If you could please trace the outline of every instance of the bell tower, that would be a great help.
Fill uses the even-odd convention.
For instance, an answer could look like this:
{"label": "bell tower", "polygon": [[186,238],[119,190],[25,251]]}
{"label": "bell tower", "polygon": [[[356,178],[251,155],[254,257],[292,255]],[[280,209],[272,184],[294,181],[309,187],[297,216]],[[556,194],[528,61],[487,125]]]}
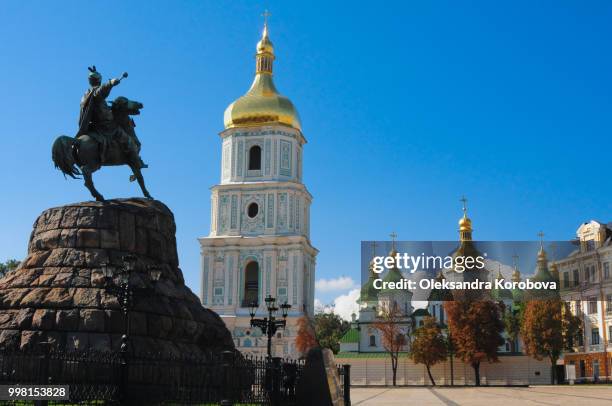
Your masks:
{"label": "bell tower", "polygon": [[285,303],[291,305],[286,329],[278,331],[272,343],[272,356],[295,356],[296,320],[303,315],[313,315],[316,250],[310,243],[310,206],[312,197],[302,182],[302,153],[306,140],[302,132],[299,116],[292,102],[277,91],[273,81],[274,48],[269,36],[266,20],[261,38],[257,45],[255,77],[248,92],[228,106],[224,115],[224,129],[221,133],[221,180],[211,190],[211,223],[209,236],[199,238],[201,250],[201,303],[218,313],[232,333],[236,347],[241,351],[265,354],[267,342],[260,329],[250,327],[249,305],[254,302],[258,303],[257,318],[267,315],[264,298],[269,295],[276,297],[279,305]]}

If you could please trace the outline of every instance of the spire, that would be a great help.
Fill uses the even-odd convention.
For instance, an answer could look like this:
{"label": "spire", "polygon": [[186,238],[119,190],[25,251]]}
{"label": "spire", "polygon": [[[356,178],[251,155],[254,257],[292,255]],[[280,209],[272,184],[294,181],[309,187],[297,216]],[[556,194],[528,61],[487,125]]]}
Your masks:
{"label": "spire", "polygon": [[516,282],[520,282],[521,280],[521,276],[518,264],[518,255],[515,254],[512,256],[513,260],[513,264],[514,270],[512,274],[512,281]]}
{"label": "spire", "polygon": [[269,36],[268,18],[271,14],[267,11],[263,13],[264,23],[261,38],[257,44],[255,57],[256,61],[256,73],[250,88],[247,93],[236,100],[226,108],[224,116],[224,125],[226,129],[240,127],[257,127],[274,124],[284,125],[301,131],[299,115],[291,101],[287,97],[280,95],[274,84],[272,76],[273,70],[273,63],[275,59],[274,48]]}
{"label": "spire", "polygon": [[391,251],[395,251],[396,249],[396,244],[395,246],[397,235],[393,230],[389,236],[391,237],[392,241],[392,246]]}
{"label": "spire", "polygon": [[460,200],[463,204],[463,216],[459,222],[459,227],[460,241],[472,241],[472,224],[471,220],[467,216],[467,205],[466,207],[467,200],[464,195]]}
{"label": "spire", "polygon": [[264,25],[261,40],[257,43],[256,66],[256,74],[272,74],[273,70],[274,51],[272,42],[270,41],[268,31],[268,18],[271,14],[266,9],[262,15],[264,18]]}
{"label": "spire", "polygon": [[543,261],[547,261],[546,251],[544,249],[543,241],[544,233],[541,231],[537,234],[540,239],[540,249],[538,253],[538,262]]}
{"label": "spire", "polygon": [[544,249],[544,243],[543,241],[544,233],[541,231],[537,234],[540,239],[540,248],[537,257],[537,267],[535,276],[531,279],[538,281],[552,281],[553,277],[550,272],[548,268],[548,261],[546,252]]}
{"label": "spire", "polygon": [[503,280],[505,279],[502,274],[501,269],[501,264],[502,263],[498,264],[498,273],[496,279],[497,280]]}

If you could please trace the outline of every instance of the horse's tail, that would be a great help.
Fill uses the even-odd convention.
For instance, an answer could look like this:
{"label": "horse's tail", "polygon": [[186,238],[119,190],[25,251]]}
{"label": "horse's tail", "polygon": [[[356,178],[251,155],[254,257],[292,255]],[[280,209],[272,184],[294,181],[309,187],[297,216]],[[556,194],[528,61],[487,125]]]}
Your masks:
{"label": "horse's tail", "polygon": [[76,164],[73,152],[73,148],[78,141],[74,138],[66,136],[59,136],[54,142],[52,148],[52,159],[56,169],[60,169],[63,173],[64,177],[67,175],[73,178],[77,178],[77,175],[81,174]]}

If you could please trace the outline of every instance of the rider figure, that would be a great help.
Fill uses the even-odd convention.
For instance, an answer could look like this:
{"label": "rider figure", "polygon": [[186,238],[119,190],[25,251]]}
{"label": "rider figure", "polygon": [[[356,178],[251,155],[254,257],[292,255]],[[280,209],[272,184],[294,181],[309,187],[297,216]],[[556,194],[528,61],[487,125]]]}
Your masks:
{"label": "rider figure", "polygon": [[[119,84],[122,79],[110,79],[107,83],[102,83],[102,77],[94,66],[89,68],[90,72],[88,77],[90,86],[82,98],[80,104],[81,108],[79,122],[79,130],[76,136],[87,133],[97,139],[101,144],[101,162],[105,162],[107,146],[115,138],[121,146],[124,152],[128,154],[133,153],[139,157],[141,169],[148,167],[139,156],[140,144],[137,139],[126,131],[114,121],[112,111],[106,101],[113,87]],[[93,134],[97,133],[98,137]]]}

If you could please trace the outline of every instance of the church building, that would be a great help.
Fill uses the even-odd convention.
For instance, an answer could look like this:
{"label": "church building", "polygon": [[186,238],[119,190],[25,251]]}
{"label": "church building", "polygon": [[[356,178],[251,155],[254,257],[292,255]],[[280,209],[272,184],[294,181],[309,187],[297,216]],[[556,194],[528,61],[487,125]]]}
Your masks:
{"label": "church building", "polygon": [[306,140],[302,132],[299,116],[292,102],[277,91],[273,81],[274,48],[270,40],[266,23],[256,49],[256,68],[254,80],[248,92],[229,105],[224,114],[224,129],[221,133],[221,181],[211,189],[211,223],[209,236],[199,239],[201,250],[201,303],[218,313],[232,333],[237,349],[244,352],[266,354],[267,338],[260,329],[250,327],[249,307],[254,301],[258,306],[256,318],[268,317],[264,300],[269,295],[277,299],[277,305],[286,303],[290,305],[286,328],[278,330],[272,341],[272,356],[296,356],[295,345],[297,319],[304,315],[313,316],[314,310],[315,261],[318,251],[310,243],[310,208],[312,197],[302,181],[302,154]]}

